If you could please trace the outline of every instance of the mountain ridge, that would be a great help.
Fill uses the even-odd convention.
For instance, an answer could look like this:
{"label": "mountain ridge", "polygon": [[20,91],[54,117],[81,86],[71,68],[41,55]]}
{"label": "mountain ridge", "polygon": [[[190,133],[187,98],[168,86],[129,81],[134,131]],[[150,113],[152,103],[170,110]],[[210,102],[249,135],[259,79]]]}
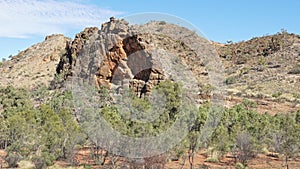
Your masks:
{"label": "mountain ridge", "polygon": [[[225,69],[225,82],[227,86],[226,92],[228,93],[227,101],[229,105],[233,105],[245,99],[251,100],[257,103],[259,112],[267,112],[271,111],[277,113],[281,112],[285,110],[290,111],[298,109],[300,106],[300,85],[299,71],[300,59],[300,35],[292,34],[283,31],[274,35],[253,38],[249,40],[235,43],[223,44],[212,42]],[[117,31],[121,32],[119,38],[123,39],[126,33],[132,31],[137,28],[129,27],[126,21],[115,19],[101,25],[101,29],[94,27],[86,28],[75,36],[74,40],[67,38],[62,35],[57,35],[47,36],[43,42],[34,45],[15,56],[10,60],[3,63],[0,68],[1,75],[0,82],[1,86],[11,85],[15,87],[35,88],[44,85],[53,89],[59,88],[64,86],[64,81],[73,76],[75,63],[77,58],[85,47],[91,42],[90,38],[100,38],[100,34],[101,30],[105,33]],[[201,89],[200,93],[201,102],[205,102],[211,97],[210,94],[214,86],[209,85],[208,73],[203,62],[199,59],[188,56],[193,56],[192,50],[180,45],[176,46],[176,42],[169,41],[167,37],[159,37],[160,35],[156,38],[155,43],[163,42],[166,44],[159,44],[169,50],[173,50],[172,47],[177,48],[183,59],[191,67],[193,72],[197,77]],[[103,49],[103,53],[109,53],[107,49],[115,50],[111,53],[113,59],[104,64],[109,65],[105,71],[103,64],[96,81],[99,84],[104,83],[108,84],[111,83],[100,78],[111,79],[111,75],[107,76],[103,74],[111,74],[114,66],[123,62],[115,62],[121,54],[120,46],[116,45],[108,44],[107,48]],[[148,23],[148,27],[162,31],[165,25],[166,31],[175,30],[176,26],[169,25],[163,22]],[[144,48],[142,44],[155,39],[154,35],[149,36],[144,34],[143,36],[137,37],[133,40],[140,48]],[[126,54],[135,53],[130,48],[126,49],[126,43],[132,46],[133,42],[127,43],[124,38],[122,44]],[[145,83],[139,80],[135,80],[132,84],[136,88],[140,88],[135,91],[140,92],[141,88]],[[157,83],[158,78],[153,81],[150,86]],[[154,73],[153,77],[161,76]],[[137,42],[140,37],[143,41]],[[116,51],[116,55],[112,54]]]}

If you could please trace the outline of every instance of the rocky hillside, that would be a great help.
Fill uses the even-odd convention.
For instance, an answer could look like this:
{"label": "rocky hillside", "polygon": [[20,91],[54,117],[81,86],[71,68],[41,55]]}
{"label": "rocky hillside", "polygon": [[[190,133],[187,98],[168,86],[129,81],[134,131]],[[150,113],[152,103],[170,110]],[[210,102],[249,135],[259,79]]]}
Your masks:
{"label": "rocky hillside", "polygon": [[266,111],[270,113],[285,112],[298,109],[300,108],[300,35],[290,34],[286,32],[282,32],[274,35],[261,37],[242,42],[223,45],[215,44],[226,70],[227,77],[225,82],[228,86],[228,92],[231,97],[229,99],[233,104],[245,98],[255,101],[258,105],[258,109],[261,113]]}
{"label": "rocky hillside", "polygon": [[38,43],[21,52],[17,55],[13,57],[8,61],[7,61],[0,66],[0,86],[4,86],[11,85],[17,88],[22,87],[29,88],[33,88],[41,85],[45,85],[49,86],[55,75],[57,66],[60,61],[61,56],[66,52],[66,48],[71,39],[63,36],[64,35],[51,35],[46,37],[44,42]]}
{"label": "rocky hillside", "polygon": [[181,67],[178,65],[188,65],[189,70],[179,69],[187,72],[186,76],[196,80],[194,85],[200,86],[199,97],[199,103],[208,101],[215,86],[210,81],[210,72],[206,67],[207,61],[216,55],[224,68],[224,81],[226,88],[228,105],[233,105],[245,99],[255,102],[259,112],[275,113],[292,111],[300,108],[300,36],[283,32],[274,35],[255,38],[244,42],[223,44],[209,42],[198,36],[192,31],[185,28],[163,22],[151,22],[144,25],[131,25],[124,20],[119,20],[112,18],[109,22],[102,24],[101,28],[87,28],[76,36],[73,41],[61,35],[47,36],[44,42],[34,45],[0,66],[0,86],[12,85],[16,87],[24,87],[33,88],[43,84],[55,88],[63,87],[65,81],[71,80],[75,77],[84,77],[89,83],[93,84],[98,88],[105,86],[115,90],[126,87],[130,87],[139,95],[148,94],[153,86],[166,79],[173,79],[177,71],[166,71],[173,67]]}

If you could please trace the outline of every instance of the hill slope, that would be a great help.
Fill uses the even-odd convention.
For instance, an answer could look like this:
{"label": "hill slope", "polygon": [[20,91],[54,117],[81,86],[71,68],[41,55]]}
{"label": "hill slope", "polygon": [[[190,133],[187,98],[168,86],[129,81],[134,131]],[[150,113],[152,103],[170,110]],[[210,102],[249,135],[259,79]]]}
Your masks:
{"label": "hill slope", "polygon": [[[194,36],[192,31],[175,25],[158,22],[154,22],[143,25],[129,25],[125,20],[113,20],[103,24],[101,29],[95,28],[87,28],[76,36],[73,41],[61,35],[47,36],[44,42],[37,44],[21,52],[10,60],[2,64],[0,68],[0,86],[10,85],[17,87],[34,88],[41,85],[45,85],[52,88],[59,88],[63,86],[65,80],[72,78],[75,71],[75,64],[80,65],[81,73],[95,76],[95,86],[107,85],[118,88],[118,83],[114,83],[113,80],[122,80],[122,77],[129,77],[129,84],[138,94],[146,85],[146,92],[150,91],[151,87],[164,78],[170,78],[170,74],[165,74],[160,70],[150,70],[136,76],[141,70],[141,59],[136,52],[143,49],[150,58],[146,61],[152,64],[158,62],[159,58],[152,54],[153,46],[159,47],[171,53],[178,55],[185,64],[189,65],[200,87],[200,103],[206,102],[209,98],[214,86],[209,85],[209,73],[206,69],[204,61],[210,51],[216,51],[225,69],[225,78],[228,105],[234,105],[244,99],[253,100],[257,105],[257,111],[271,113],[286,112],[300,109],[300,36],[283,32],[274,35],[255,38],[250,40],[236,43],[225,44],[213,43],[215,49],[206,49],[200,55],[195,53],[195,50],[184,44],[177,41],[173,37],[161,36],[173,32],[182,32],[182,36]],[[162,34],[150,34],[142,31],[160,32]],[[138,36],[130,36],[138,30],[140,31]],[[90,54],[90,60],[80,60]],[[106,38],[117,32],[111,40]],[[61,79],[54,79],[55,75],[60,75]],[[207,41],[199,39],[203,43],[207,43]],[[89,67],[93,63],[93,68]]]}
{"label": "hill slope", "polygon": [[28,88],[33,88],[42,85],[48,86],[53,79],[56,72],[56,67],[60,60],[62,54],[66,52],[66,47],[68,43],[72,39],[67,38],[62,35],[52,35],[46,37],[44,42],[36,44],[21,52],[17,55],[11,58],[11,60],[4,62],[0,68],[0,74],[1,72],[0,81],[0,86],[4,86],[11,85],[17,88],[23,87]]}
{"label": "hill slope", "polygon": [[218,50],[226,70],[227,77],[226,82],[228,85],[228,93],[232,96],[231,101],[235,102],[245,98],[251,99],[258,103],[258,111],[263,112],[267,111],[270,113],[287,112],[293,110],[299,109],[300,97],[300,35],[290,34],[286,32],[282,32],[274,35],[261,37],[242,42],[231,44],[221,45],[217,45]]}

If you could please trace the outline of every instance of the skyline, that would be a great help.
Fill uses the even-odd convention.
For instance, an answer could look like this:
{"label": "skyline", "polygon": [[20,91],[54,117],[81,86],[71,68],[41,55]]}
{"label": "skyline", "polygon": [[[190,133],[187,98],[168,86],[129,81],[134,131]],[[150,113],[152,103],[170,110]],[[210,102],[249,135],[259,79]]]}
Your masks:
{"label": "skyline", "polygon": [[291,33],[300,34],[300,24],[298,21],[300,2],[291,0],[286,1],[266,0],[262,2],[255,0],[248,2],[241,2],[236,0],[222,1],[213,0],[208,2],[168,0],[161,1],[155,0],[148,2],[144,1],[140,2],[131,1],[123,3],[116,0],[105,0],[101,1],[93,0],[64,0],[60,1],[54,0],[0,0],[0,20],[2,24],[0,28],[0,59],[3,57],[7,58],[10,55],[15,55],[20,51],[24,50],[32,45],[43,41],[46,35],[61,33],[73,39],[76,33],[82,31],[85,27],[94,26],[100,27],[103,22],[108,21],[109,17],[114,16],[118,18],[122,18],[136,13],[151,12],[161,13],[173,15],[183,19],[192,24],[210,40],[222,43],[229,41],[237,42],[250,39],[254,37],[263,36],[269,34],[274,34],[284,29]]}

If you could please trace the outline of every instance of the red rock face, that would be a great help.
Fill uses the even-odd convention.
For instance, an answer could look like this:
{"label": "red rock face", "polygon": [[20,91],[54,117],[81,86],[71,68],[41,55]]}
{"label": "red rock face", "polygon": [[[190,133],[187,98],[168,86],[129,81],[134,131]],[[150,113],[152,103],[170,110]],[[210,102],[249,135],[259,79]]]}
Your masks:
{"label": "red rock face", "polygon": [[[121,88],[131,88],[138,95],[149,94],[152,88],[163,80],[168,79],[176,72],[164,71],[173,69],[175,71],[174,65],[182,65],[183,61],[196,63],[191,67],[197,69],[204,69],[203,66],[199,67],[197,56],[193,50],[189,48],[183,43],[171,37],[166,36],[165,33],[157,33],[151,31],[157,29],[157,22],[152,25],[145,25],[145,29],[137,26],[131,26],[124,20],[111,19],[109,22],[102,24],[101,30],[90,28],[77,35],[75,39],[70,46],[68,58],[65,65],[70,65],[68,68],[72,76],[94,85],[99,89],[103,86],[107,87],[113,90]],[[166,27],[169,31],[174,28]],[[183,28],[178,27],[174,27],[178,30]],[[182,29],[183,32],[187,30]]]}
{"label": "red rock face", "polygon": [[[185,45],[179,41],[170,37],[159,33],[152,32],[152,28],[156,30],[158,24],[149,25],[145,25],[145,29],[138,26],[130,25],[124,20],[111,19],[109,22],[102,24],[101,30],[90,28],[77,35],[75,39],[70,46],[68,57],[65,62],[70,73],[69,74],[85,81],[99,89],[104,86],[113,90],[121,88],[130,88],[138,95],[149,94],[153,87],[166,79],[170,79],[171,72],[166,73],[165,70],[169,70],[173,66],[181,63],[186,58],[190,59],[197,57],[195,53]],[[176,56],[176,60],[171,58]],[[195,67],[200,68],[195,63]],[[177,26],[176,29],[182,29]],[[169,30],[172,28],[166,28]],[[150,30],[148,31],[149,26]]]}
{"label": "red rock face", "polygon": [[110,84],[111,83],[114,73],[120,64],[121,60],[125,60],[127,59],[127,55],[123,48],[123,43],[124,42],[120,41],[114,46],[109,50],[106,56],[102,62],[99,68],[99,71],[97,72],[95,77],[96,85],[99,89],[99,86],[105,86],[110,87],[109,83]]}
{"label": "red rock face", "polygon": [[132,36],[119,41],[111,48],[104,59],[101,63],[98,71],[95,75],[95,83],[98,88],[105,86],[110,88],[113,83],[116,85],[123,82],[125,79],[129,80],[129,86],[132,90],[138,94],[148,94],[153,86],[157,84],[164,79],[163,71],[150,67],[152,66],[151,61],[147,60],[146,53],[144,50],[146,47],[142,41],[142,36]]}

